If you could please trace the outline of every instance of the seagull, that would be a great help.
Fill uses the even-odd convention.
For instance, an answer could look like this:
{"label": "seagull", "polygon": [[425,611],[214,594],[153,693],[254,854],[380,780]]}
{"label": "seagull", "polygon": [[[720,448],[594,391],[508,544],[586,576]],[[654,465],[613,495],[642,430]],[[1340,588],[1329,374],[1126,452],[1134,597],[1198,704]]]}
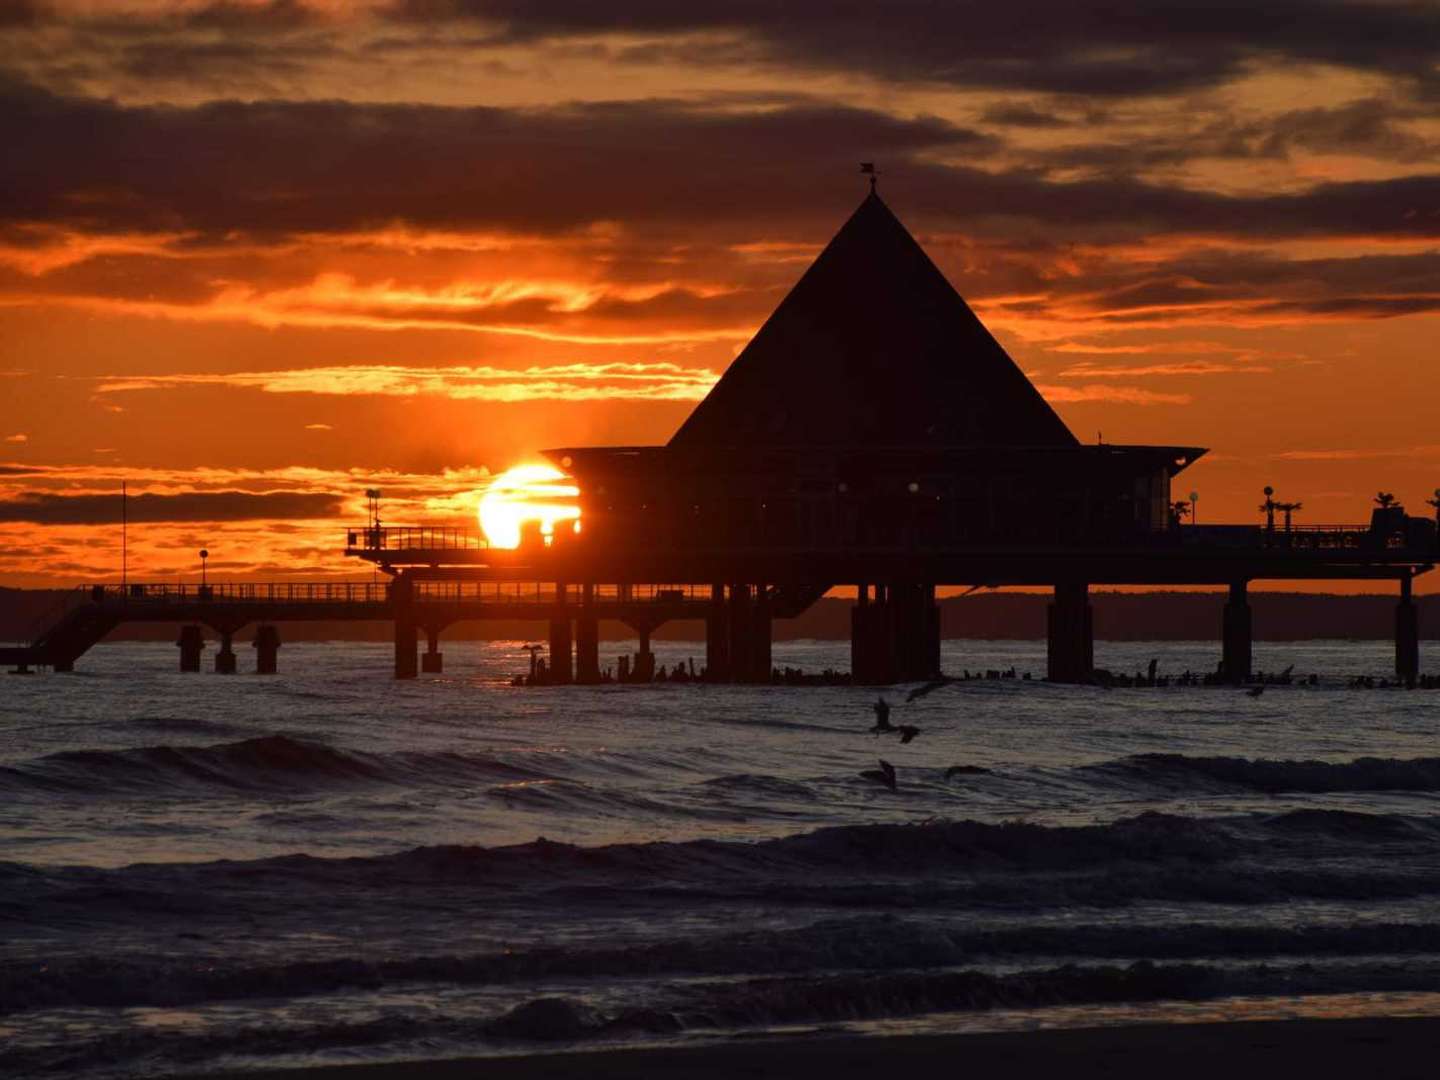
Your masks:
{"label": "seagull", "polygon": [[877,721],[870,731],[877,736],[883,733],[893,733],[896,729],[890,724],[889,719],[891,708],[887,702],[882,697],[877,699],[873,707]]}
{"label": "seagull", "polygon": [[955,681],[952,677],[939,676],[912,690],[906,697],[906,702],[910,703],[930,693]]}
{"label": "seagull", "polygon": [[894,767],[884,759],[879,759],[880,768],[876,770],[866,770],[859,773],[860,777],[880,783],[887,787],[892,791],[897,790],[896,773]]}
{"label": "seagull", "polygon": [[987,774],[991,771],[982,767],[971,765],[955,765],[948,768],[944,775],[947,781],[956,775],[972,775]]}
{"label": "seagull", "polygon": [[1261,684],[1247,691],[1247,696],[1254,698],[1258,698],[1265,691],[1265,685]]}
{"label": "seagull", "polygon": [[901,735],[900,740],[901,744],[907,744],[921,733],[921,729],[912,725],[900,725],[894,729]]}

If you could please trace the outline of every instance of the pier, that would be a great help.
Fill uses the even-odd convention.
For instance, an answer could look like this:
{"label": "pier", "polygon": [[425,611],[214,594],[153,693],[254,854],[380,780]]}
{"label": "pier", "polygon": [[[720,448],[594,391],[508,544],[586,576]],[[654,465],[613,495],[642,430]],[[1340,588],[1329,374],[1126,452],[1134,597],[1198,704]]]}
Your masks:
{"label": "pier", "polygon": [[1384,494],[1364,522],[1295,525],[1296,503],[1278,502],[1264,487],[1264,524],[1188,525],[1171,491],[1176,478],[1207,452],[1196,446],[1081,444],[873,190],[715,385],[664,446],[561,447],[544,452],[576,494],[565,519],[529,522],[517,547],[495,547],[477,530],[444,526],[382,527],[377,517],[345,532],[344,555],[372,565],[387,581],[371,585],[94,586],[26,645],[0,651],[0,663],[66,670],[110,629],[124,621],[179,622],[182,670],[199,670],[203,625],[221,636],[216,671],[235,671],[234,633],[253,622],[258,670],[277,670],[281,623],[304,619],[383,619],[394,624],[394,677],[406,679],[443,671],[442,632],[457,620],[530,618],[548,627],[547,683],[597,682],[599,620],[615,619],[632,628],[640,644],[622,675],[643,682],[655,671],[650,635],[670,619],[705,623],[706,680],[760,684],[772,680],[773,621],[795,617],[834,587],[852,589],[851,672],[856,682],[883,685],[940,675],[939,588],[1040,587],[1054,591],[1047,622],[1047,676],[1052,682],[1089,683],[1094,674],[1094,630],[1088,591],[1095,586],[1209,586],[1229,592],[1220,626],[1195,629],[1219,636],[1219,675],[1238,684],[1252,677],[1251,584],[1270,581],[1365,581],[1395,588],[1395,676],[1413,685],[1419,676],[1419,635],[1412,583],[1440,558],[1440,521],[1410,514]]}

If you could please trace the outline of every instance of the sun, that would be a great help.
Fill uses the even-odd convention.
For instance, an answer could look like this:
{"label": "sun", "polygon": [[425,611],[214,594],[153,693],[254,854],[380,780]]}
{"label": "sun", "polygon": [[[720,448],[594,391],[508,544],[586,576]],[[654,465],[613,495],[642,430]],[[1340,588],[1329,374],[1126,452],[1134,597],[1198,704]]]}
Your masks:
{"label": "sun", "polygon": [[538,522],[538,532],[548,544],[557,523],[570,521],[578,534],[581,507],[575,502],[580,490],[564,473],[549,464],[524,464],[512,468],[496,477],[480,500],[478,511],[479,522],[489,544],[494,548],[512,549],[520,547],[527,525]]}

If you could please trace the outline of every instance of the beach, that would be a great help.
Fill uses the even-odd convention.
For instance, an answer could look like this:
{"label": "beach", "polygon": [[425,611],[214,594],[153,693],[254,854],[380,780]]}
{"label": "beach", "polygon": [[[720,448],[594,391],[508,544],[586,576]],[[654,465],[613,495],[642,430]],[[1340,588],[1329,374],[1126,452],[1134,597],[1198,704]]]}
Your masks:
{"label": "beach", "polygon": [[572,1080],[671,1080],[735,1080],[811,1076],[837,1080],[868,1080],[887,1075],[917,1080],[968,1075],[998,1077],[1063,1077],[1069,1080],[1217,1080],[1255,1080],[1375,1077],[1385,1080],[1429,1080],[1440,1062],[1440,1020],[1425,1017],[1351,1020],[1248,1022],[883,1038],[812,1037],[687,1048],[620,1050],[514,1057],[283,1069],[263,1074],[270,1080],[394,1080],[423,1075],[429,1080]]}

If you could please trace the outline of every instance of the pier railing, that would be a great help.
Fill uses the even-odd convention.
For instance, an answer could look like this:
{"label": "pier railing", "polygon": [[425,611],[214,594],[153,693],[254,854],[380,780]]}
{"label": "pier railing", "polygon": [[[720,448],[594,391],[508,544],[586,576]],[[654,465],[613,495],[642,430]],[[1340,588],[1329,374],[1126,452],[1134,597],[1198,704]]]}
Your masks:
{"label": "pier railing", "polygon": [[[552,604],[558,602],[559,595],[554,583],[501,581],[416,581],[414,597],[418,603],[430,602],[508,604]],[[599,584],[592,587],[592,600],[598,603],[694,603],[711,601],[710,586],[690,584],[608,585]],[[582,603],[581,589],[571,584],[566,591],[566,603],[577,606]]]}
{"label": "pier railing", "polygon": [[484,550],[489,546],[480,532],[468,528],[441,526],[409,526],[379,527],[366,526],[346,528],[346,552],[407,551],[423,550],[434,551]]}
{"label": "pier railing", "polygon": [[385,603],[389,597],[387,582],[287,582],[283,583],[230,583],[198,584],[136,583],[122,585],[92,585],[88,590],[91,601],[109,604],[186,603],[202,604],[234,602],[261,603]]}

